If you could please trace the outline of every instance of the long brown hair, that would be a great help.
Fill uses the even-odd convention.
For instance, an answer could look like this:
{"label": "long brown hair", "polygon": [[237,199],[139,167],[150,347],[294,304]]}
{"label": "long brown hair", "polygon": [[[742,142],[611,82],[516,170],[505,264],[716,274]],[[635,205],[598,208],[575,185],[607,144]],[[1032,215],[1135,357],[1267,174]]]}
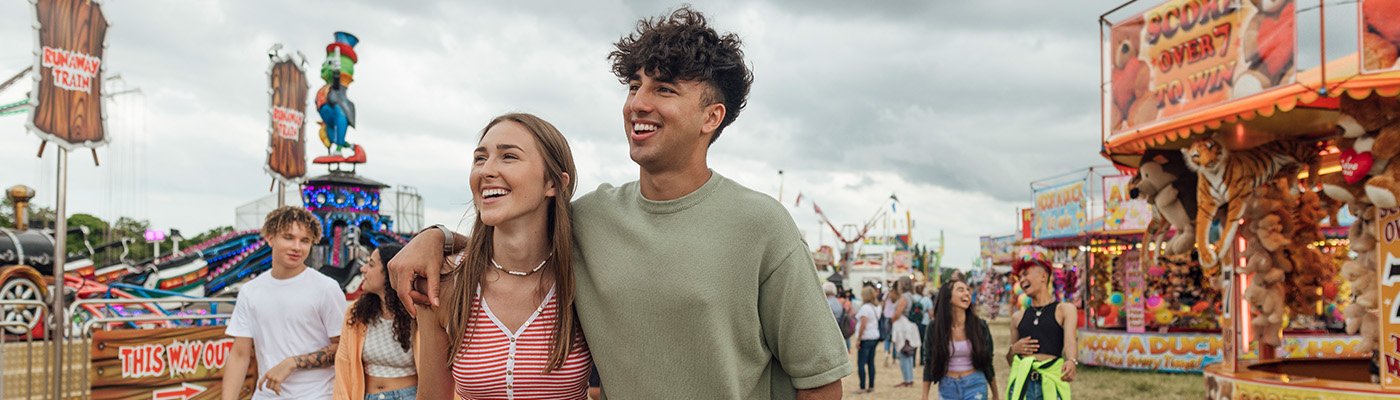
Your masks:
{"label": "long brown hair", "polygon": [[[401,302],[398,297],[397,291],[390,285],[386,284],[384,290],[386,295],[382,299],[379,295],[367,292],[362,294],[352,307],[350,320],[350,324],[361,324],[368,326],[378,322],[382,313],[383,307],[387,307],[393,317],[393,332],[396,342],[406,351],[410,351],[412,347],[412,338],[415,321]],[[379,257],[380,273],[387,277],[387,264],[403,247],[397,244],[387,244],[376,249],[376,253]]]}
{"label": "long brown hair", "polygon": [[[970,287],[964,282],[955,279],[945,282],[939,292],[935,306],[934,319],[928,330],[925,340],[925,349],[928,353],[928,361],[925,365],[926,376],[932,376],[932,382],[939,382],[946,374],[951,357],[953,314],[952,295],[954,287],[959,284]],[[970,303],[967,309],[963,310],[964,316],[964,334],[971,347],[971,357],[974,368],[990,377],[995,378],[992,361],[993,345],[985,339],[991,335],[985,323],[976,313],[976,303]]]}
{"label": "long brown hair", "polygon": [[[573,276],[573,241],[570,204],[576,185],[576,169],[570,148],[565,138],[552,124],[534,115],[525,113],[512,113],[496,117],[480,131],[482,137],[495,125],[505,122],[518,123],[533,135],[540,147],[546,170],[546,179],[553,183],[555,192],[548,210],[547,219],[549,226],[548,239],[552,244],[552,252],[547,262],[553,267],[542,271],[554,277],[558,315],[553,328],[550,356],[545,372],[552,372],[561,366],[576,344],[573,338],[577,329],[576,316],[573,310],[575,291]],[[476,289],[489,269],[493,253],[493,227],[485,225],[478,213],[475,220],[463,264],[451,279],[455,279],[452,289],[445,297],[448,301],[446,305],[449,338],[454,339],[448,361],[455,359],[468,334],[467,326],[478,311],[472,307]]]}

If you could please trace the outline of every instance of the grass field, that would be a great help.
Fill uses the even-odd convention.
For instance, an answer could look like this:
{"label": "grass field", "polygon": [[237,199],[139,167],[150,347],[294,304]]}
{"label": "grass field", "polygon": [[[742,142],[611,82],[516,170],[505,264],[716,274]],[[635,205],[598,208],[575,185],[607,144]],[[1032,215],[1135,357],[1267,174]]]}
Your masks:
{"label": "grass field", "polygon": [[[1136,372],[1081,366],[1076,381],[1072,383],[1073,399],[1124,399],[1141,398],[1164,399],[1200,399],[1205,397],[1203,377],[1197,374],[1175,374],[1144,372]],[[915,367],[915,388],[893,388],[902,378],[896,361],[886,364],[887,357],[882,348],[877,352],[876,369],[877,386],[874,393],[854,395],[848,394],[858,388],[858,379],[855,373],[843,379],[843,388],[848,393],[844,398],[853,399],[919,399],[922,381],[921,367]],[[1009,343],[1009,324],[1006,318],[990,323],[998,354],[994,359],[997,372],[997,390],[1004,394],[1009,367],[1004,361],[1004,352]],[[931,390],[929,398],[938,399],[936,387]],[[854,364],[856,354],[851,351],[850,356]]]}

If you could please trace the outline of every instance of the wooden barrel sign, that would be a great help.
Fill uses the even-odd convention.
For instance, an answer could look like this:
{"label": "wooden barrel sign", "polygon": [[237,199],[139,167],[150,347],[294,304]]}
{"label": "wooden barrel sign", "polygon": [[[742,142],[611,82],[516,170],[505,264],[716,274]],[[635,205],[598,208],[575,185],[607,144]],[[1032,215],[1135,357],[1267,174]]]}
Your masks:
{"label": "wooden barrel sign", "polygon": [[[223,326],[121,330],[99,330],[93,332],[90,375],[91,399],[219,399],[222,391],[223,369],[231,351],[233,339],[225,335]],[[252,396],[257,369],[255,362],[250,362],[249,373],[244,382],[243,396]]]}
{"label": "wooden barrel sign", "polygon": [[268,156],[266,170],[277,179],[284,182],[293,183],[306,174],[305,148],[305,112],[308,99],[308,81],[300,64],[288,56],[275,57],[269,69],[270,119]]}
{"label": "wooden barrel sign", "polygon": [[54,141],[64,148],[83,147],[97,147],[106,143],[105,118],[102,106],[103,58],[105,50],[105,36],[109,26],[98,2],[87,0],[30,0],[35,7],[37,44],[34,80],[36,84],[30,95],[30,102],[34,107],[29,124],[30,130],[45,140]]}

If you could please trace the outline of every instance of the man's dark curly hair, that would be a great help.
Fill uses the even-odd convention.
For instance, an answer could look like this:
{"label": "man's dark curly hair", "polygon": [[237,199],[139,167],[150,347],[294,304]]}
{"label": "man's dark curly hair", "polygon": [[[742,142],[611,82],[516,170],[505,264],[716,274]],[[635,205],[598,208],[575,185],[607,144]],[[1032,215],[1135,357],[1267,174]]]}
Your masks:
{"label": "man's dark curly hair", "polygon": [[636,31],[615,43],[616,49],[607,56],[613,63],[612,70],[622,83],[626,84],[642,72],[658,80],[671,82],[685,80],[707,83],[711,86],[702,100],[705,104],[722,103],[725,107],[725,115],[711,140],[712,144],[724,129],[734,121],[746,105],[747,97],[753,78],[752,73],[744,62],[740,39],[733,32],[721,35],[709,26],[705,16],[687,5],[663,17],[644,19],[638,22]]}

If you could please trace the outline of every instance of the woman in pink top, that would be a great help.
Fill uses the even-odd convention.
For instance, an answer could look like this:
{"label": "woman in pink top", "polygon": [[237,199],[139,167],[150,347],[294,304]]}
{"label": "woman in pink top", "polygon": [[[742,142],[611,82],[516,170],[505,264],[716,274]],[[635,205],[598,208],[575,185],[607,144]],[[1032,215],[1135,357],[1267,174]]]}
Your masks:
{"label": "woman in pink top", "polygon": [[970,287],[960,280],[950,280],[944,284],[938,293],[938,299],[934,306],[935,314],[923,347],[928,361],[925,365],[922,399],[928,400],[932,383],[937,383],[939,387],[939,398],[947,400],[984,400],[990,392],[991,399],[1000,400],[1000,391],[989,389],[996,386],[994,367],[992,363],[993,340],[986,322],[975,314]]}
{"label": "woman in pink top", "polygon": [[470,238],[458,239],[467,244],[464,252],[448,257],[441,288],[442,306],[418,308],[420,343],[424,356],[419,362],[419,398],[450,399],[454,393],[464,399],[585,399],[592,359],[575,318],[570,203],[574,189],[575,166],[567,142],[554,126],[530,114],[506,114],[491,121],[484,130],[474,154],[470,182],[477,217]]}

